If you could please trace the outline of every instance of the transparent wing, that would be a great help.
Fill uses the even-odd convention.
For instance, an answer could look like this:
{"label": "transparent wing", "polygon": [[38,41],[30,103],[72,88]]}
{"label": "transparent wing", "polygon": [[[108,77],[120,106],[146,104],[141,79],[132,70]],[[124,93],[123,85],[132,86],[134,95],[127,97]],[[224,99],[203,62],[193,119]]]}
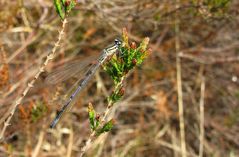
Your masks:
{"label": "transparent wing", "polygon": [[[84,73],[83,74],[83,70],[81,70],[82,73],[77,81],[71,85],[70,89],[69,89],[62,95],[55,100],[50,103],[55,104],[56,104],[57,101],[57,104],[64,104],[78,87],[80,83],[86,74],[89,69],[93,67],[91,66],[95,66],[93,65],[89,65],[88,67],[86,66],[85,65],[86,69]],[[66,109],[67,113],[70,109],[71,111],[72,106],[78,98],[80,93],[82,92],[79,92],[73,99],[71,103],[70,103],[68,108]]]}
{"label": "transparent wing", "polygon": [[67,63],[59,67],[54,70],[53,71],[53,72],[49,74],[45,80],[45,83],[50,84],[54,84],[67,80],[67,79],[75,76],[79,76],[80,77],[82,72],[86,71],[89,68],[87,68],[91,63],[97,59],[97,56],[92,56],[84,59],[74,61],[70,62]]}

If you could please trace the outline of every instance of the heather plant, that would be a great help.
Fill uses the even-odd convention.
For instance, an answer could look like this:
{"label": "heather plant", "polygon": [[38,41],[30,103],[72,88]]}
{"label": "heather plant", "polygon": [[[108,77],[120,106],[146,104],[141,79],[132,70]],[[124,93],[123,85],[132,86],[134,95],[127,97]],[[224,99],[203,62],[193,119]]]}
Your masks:
{"label": "heather plant", "polygon": [[112,129],[115,123],[115,121],[112,117],[109,121],[107,121],[107,117],[111,110],[112,106],[122,98],[125,92],[124,82],[127,76],[135,67],[140,65],[148,55],[150,50],[148,48],[149,38],[145,38],[140,44],[137,48],[135,41],[130,44],[129,43],[128,36],[126,30],[127,29],[123,29],[123,33],[122,37],[123,39],[123,43],[119,50],[119,51],[116,55],[112,56],[108,62],[103,65],[104,70],[106,71],[113,81],[114,83],[114,89],[110,95],[107,99],[107,106],[105,111],[102,116],[94,110],[94,106],[90,103],[88,107],[89,118],[90,126],[92,131],[90,136],[82,150],[81,157],[89,147],[91,142],[95,137],[99,136],[103,133],[108,132]]}
{"label": "heather plant", "polygon": [[[108,132],[113,128],[115,121],[113,118],[107,121],[107,117],[113,105],[117,102],[123,97],[125,89],[124,88],[124,82],[126,78],[128,73],[132,71],[135,67],[140,65],[149,54],[148,46],[149,38],[147,37],[142,41],[138,47],[137,47],[135,42],[129,43],[128,35],[126,30],[124,27],[122,37],[123,40],[118,52],[112,56],[110,58],[103,66],[103,68],[106,72],[110,76],[114,83],[114,89],[110,95],[107,99],[107,104],[105,112],[102,115],[96,112],[92,104],[89,102],[88,110],[89,120],[91,131],[92,131],[85,145],[82,149],[81,156],[83,155],[90,145],[91,142],[95,137],[99,136],[103,133]],[[55,4],[56,10],[61,19],[64,19],[75,5],[75,1],[55,0]]]}
{"label": "heather plant", "polygon": [[61,19],[64,20],[66,17],[75,6],[76,5],[76,1],[74,0],[54,0],[54,4],[57,12]]}

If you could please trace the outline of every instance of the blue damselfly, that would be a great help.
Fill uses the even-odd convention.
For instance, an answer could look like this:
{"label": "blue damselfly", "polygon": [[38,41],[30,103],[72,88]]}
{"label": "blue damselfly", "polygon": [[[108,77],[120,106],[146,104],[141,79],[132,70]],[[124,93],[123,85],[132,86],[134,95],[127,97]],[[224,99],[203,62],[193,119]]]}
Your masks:
{"label": "blue damselfly", "polygon": [[[102,53],[97,60],[97,62],[90,67],[86,73],[84,77],[84,78],[79,81],[78,86],[74,92],[73,92],[69,98],[65,103],[61,109],[57,114],[55,118],[52,122],[50,126],[50,128],[54,128],[57,123],[66,109],[70,105],[80,92],[87,84],[92,77],[100,66],[104,63],[105,60],[117,52],[117,51],[121,45],[122,44],[120,40],[116,39],[115,38],[115,43],[111,46],[108,47],[104,49]],[[61,73],[56,73],[54,77],[52,76],[47,78],[48,82],[54,82],[53,78],[59,79],[57,78],[64,80],[63,74],[62,76]],[[74,74],[74,72],[70,75],[76,75],[76,70]],[[68,66],[70,66],[69,64]]]}

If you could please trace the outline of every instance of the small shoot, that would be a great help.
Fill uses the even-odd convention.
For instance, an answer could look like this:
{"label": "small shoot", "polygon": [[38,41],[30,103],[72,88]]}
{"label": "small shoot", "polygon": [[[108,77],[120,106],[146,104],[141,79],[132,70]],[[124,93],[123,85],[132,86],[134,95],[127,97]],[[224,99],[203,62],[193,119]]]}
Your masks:
{"label": "small shoot", "polygon": [[48,110],[47,106],[46,105],[45,106],[43,102],[39,101],[33,102],[35,101],[31,101],[28,105],[19,105],[19,109],[20,113],[19,115],[20,117],[18,118],[25,120],[23,121],[31,122],[35,123],[36,122],[43,117],[44,117],[44,115]]}
{"label": "small shoot", "polygon": [[76,0],[65,0],[66,2],[62,4],[65,4],[65,12],[68,13],[74,8],[76,4]]}
{"label": "small shoot", "polygon": [[60,17],[62,20],[65,19],[65,18],[75,6],[76,4],[76,0],[54,0],[54,4],[57,12]]}
{"label": "small shoot", "polygon": [[143,39],[143,40],[137,48],[137,46],[135,42],[130,43],[129,45],[128,35],[126,29],[123,29],[123,33],[122,37],[123,39],[123,43],[121,47],[120,46],[119,54],[115,56],[108,62],[104,65],[104,69],[110,76],[113,80],[115,85],[115,89],[113,93],[109,96],[108,100],[109,104],[112,104],[110,106],[116,102],[121,99],[124,94],[123,81],[128,73],[134,68],[137,66],[141,65],[144,60],[149,54],[150,50],[147,48],[149,43],[149,38],[147,37]]}
{"label": "small shoot", "polygon": [[47,111],[47,107],[42,103],[37,101],[35,107],[34,105],[31,111],[31,121],[34,123],[44,116],[44,115]]}
{"label": "small shoot", "polygon": [[109,97],[108,99],[108,103],[110,100],[113,104],[114,103],[120,100],[124,94],[125,92],[125,91],[124,87],[120,87],[122,88],[118,88],[120,89],[113,92],[112,93]]}
{"label": "small shoot", "polygon": [[105,64],[104,69],[111,77],[114,81],[115,84],[119,83],[122,77],[123,77],[131,70],[136,66],[139,66],[149,54],[149,50],[147,48],[149,42],[149,38],[148,37],[146,38],[141,42],[139,47],[137,48],[136,44],[133,41],[129,46],[127,32],[125,31],[123,31],[123,45],[124,46],[120,47],[120,55],[117,57],[113,57],[109,62]]}
{"label": "small shoot", "polygon": [[92,104],[90,102],[88,106],[88,110],[89,118],[90,126],[93,131],[99,126],[100,118],[99,114],[96,114],[95,110],[94,109]]}
{"label": "small shoot", "polygon": [[96,130],[96,135],[98,136],[102,134],[103,133],[111,131],[115,123],[115,121],[116,120],[112,119],[106,123],[100,128]]}
{"label": "small shoot", "polygon": [[89,116],[90,126],[92,130],[94,130],[95,124],[95,111],[92,104],[90,103],[89,102],[88,109]]}

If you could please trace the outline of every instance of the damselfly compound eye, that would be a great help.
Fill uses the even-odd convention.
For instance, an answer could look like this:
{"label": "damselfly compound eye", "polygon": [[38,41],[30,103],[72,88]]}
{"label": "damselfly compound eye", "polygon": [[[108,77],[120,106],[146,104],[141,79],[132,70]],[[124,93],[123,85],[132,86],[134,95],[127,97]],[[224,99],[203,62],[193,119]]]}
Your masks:
{"label": "damselfly compound eye", "polygon": [[119,39],[115,39],[115,45],[120,46],[122,43]]}

